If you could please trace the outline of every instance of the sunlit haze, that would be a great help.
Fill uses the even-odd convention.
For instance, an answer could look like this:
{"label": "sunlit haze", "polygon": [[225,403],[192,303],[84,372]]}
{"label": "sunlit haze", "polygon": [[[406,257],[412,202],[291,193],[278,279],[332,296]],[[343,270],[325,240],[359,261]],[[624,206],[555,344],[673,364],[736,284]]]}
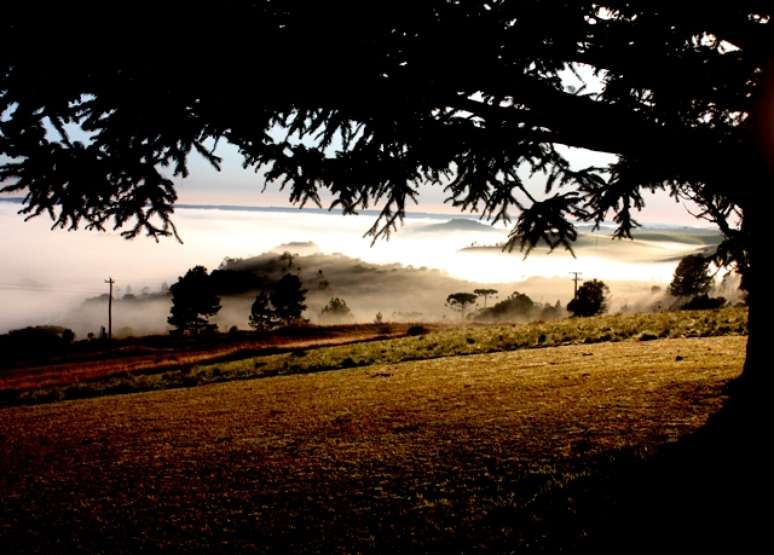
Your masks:
{"label": "sunlit haze", "polygon": [[535,277],[561,278],[562,287],[550,286],[545,291],[524,285],[518,288],[529,291],[539,300],[567,299],[571,291],[568,272],[581,272],[583,277],[651,285],[668,283],[679,256],[696,247],[666,240],[653,243],[612,241],[603,231],[577,250],[577,259],[560,249],[549,255],[538,248],[526,260],[520,252],[504,253],[497,247],[506,238],[507,228],[474,224],[460,229],[450,215],[420,215],[406,218],[404,226],[388,240],[373,240],[363,235],[375,220],[373,215],[348,216],[304,210],[243,210],[181,207],[174,216],[184,244],[166,238],[157,242],[145,236],[128,241],[115,232],[50,230],[50,221],[39,217],[26,222],[17,214],[20,204],[0,202],[0,228],[9,239],[2,244],[4,268],[0,285],[0,300],[4,307],[0,329],[39,323],[60,323],[70,309],[82,300],[106,292],[104,280],[111,276],[116,280],[119,295],[131,288],[136,294],[146,287],[156,292],[162,283],[170,284],[196,264],[215,269],[225,257],[249,258],[293,242],[314,242],[321,253],[340,253],[374,264],[398,263],[407,266],[438,269],[452,277],[478,283],[511,283],[517,285]]}

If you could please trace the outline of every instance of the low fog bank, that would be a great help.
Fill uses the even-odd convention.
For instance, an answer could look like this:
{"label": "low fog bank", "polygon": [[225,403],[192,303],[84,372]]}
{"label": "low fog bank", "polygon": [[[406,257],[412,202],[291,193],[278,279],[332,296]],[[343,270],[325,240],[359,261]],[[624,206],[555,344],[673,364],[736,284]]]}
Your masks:
{"label": "low fog bank", "polygon": [[[175,217],[184,244],[168,239],[157,243],[143,236],[128,242],[117,233],[52,230],[48,220],[39,217],[26,223],[17,213],[19,206],[0,202],[0,225],[7,239],[0,246],[0,258],[4,263],[0,272],[0,333],[26,326],[59,325],[72,328],[81,339],[107,325],[106,280],[110,275],[117,281],[112,328],[118,335],[166,332],[170,300],[161,290],[197,264],[215,270],[226,252],[235,257],[223,265],[232,269],[243,268],[278,280],[284,270],[275,260],[286,250],[295,254],[294,265],[308,291],[306,318],[320,322],[320,310],[333,297],[343,298],[352,311],[352,320],[368,322],[381,313],[384,320],[459,320],[459,315],[444,307],[448,294],[483,287],[498,289],[498,299],[488,298],[489,306],[516,291],[528,295],[535,303],[566,306],[573,293],[569,272],[582,272],[582,279],[602,279],[611,287],[611,311],[651,306],[652,286],[666,287],[681,255],[713,247],[718,233],[698,228],[652,226],[639,230],[636,242],[610,240],[604,233],[583,229],[575,258],[560,250],[548,255],[538,249],[525,261],[520,253],[504,253],[494,246],[503,242],[508,230],[491,227],[471,219],[408,218],[405,226],[389,240],[374,244],[362,234],[373,224],[373,216],[343,216],[297,211],[232,211],[215,208],[178,208]],[[215,319],[221,329],[246,328],[249,309],[256,293],[222,295],[222,310]],[[97,299],[83,304],[85,298]]]}
{"label": "low fog bank", "polygon": [[[462,322],[460,314],[445,305],[447,295],[458,292],[471,292],[482,287],[497,290],[497,294],[486,299],[486,306],[491,307],[516,292],[528,296],[536,305],[526,312],[510,312],[493,320],[518,322],[566,316],[564,308],[573,296],[573,284],[569,275],[565,278],[532,277],[521,281],[483,284],[454,278],[439,270],[391,264],[373,264],[339,253],[327,254],[316,252],[313,243],[298,242],[283,245],[269,252],[250,258],[226,258],[219,267],[222,276],[250,274],[261,284],[271,284],[287,272],[298,275],[307,291],[305,318],[314,323],[333,323],[323,317],[322,309],[334,296],[343,299],[351,311],[350,316],[334,322],[374,322],[379,314],[385,322],[427,321],[432,322]],[[119,336],[166,333],[170,304],[168,293],[161,289],[126,295],[113,300],[114,335]],[[666,293],[668,283],[605,280],[610,289],[608,312],[642,312],[675,308],[675,299]],[[258,290],[254,286],[240,291],[238,283],[220,290],[222,310],[211,319],[223,332],[231,328],[247,329],[251,305]],[[89,300],[70,310],[54,323],[70,327],[81,339],[89,333],[99,334],[100,326],[105,325],[107,312],[107,296],[100,296]],[[739,301],[733,280],[726,280],[720,293],[732,302]],[[466,312],[471,315],[485,304],[480,296],[476,305]],[[559,305],[558,313],[542,310]]]}

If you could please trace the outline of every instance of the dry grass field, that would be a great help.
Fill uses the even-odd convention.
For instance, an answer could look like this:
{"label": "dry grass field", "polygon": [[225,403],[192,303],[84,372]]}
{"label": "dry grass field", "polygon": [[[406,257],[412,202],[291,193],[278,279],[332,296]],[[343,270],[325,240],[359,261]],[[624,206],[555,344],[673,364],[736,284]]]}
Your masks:
{"label": "dry grass field", "polygon": [[291,336],[279,332],[271,334],[256,334],[253,339],[246,333],[232,341],[226,334],[220,344],[198,346],[193,348],[189,345],[163,345],[165,337],[161,337],[162,345],[144,345],[148,338],[136,338],[127,346],[122,346],[120,339],[115,349],[59,356],[59,360],[44,364],[20,365],[13,367],[0,369],[0,392],[15,391],[32,391],[48,388],[65,387],[83,383],[102,382],[112,379],[116,374],[153,374],[189,368],[193,366],[227,360],[238,359],[274,352],[286,352],[296,349],[314,348],[329,345],[339,345],[404,336],[410,324],[393,324],[386,326],[361,324],[323,327],[297,328]]}
{"label": "dry grass field", "polygon": [[740,307],[712,311],[688,311],[599,316],[591,318],[574,318],[524,324],[444,325],[373,324],[299,329],[295,338],[285,337],[281,329],[277,334],[234,345],[157,350],[153,355],[123,357],[114,352],[106,361],[76,361],[39,368],[0,371],[0,405],[27,404],[202,385],[219,382],[323,371],[446,357],[571,345],[581,345],[632,340],[645,341],[667,338],[689,338],[746,334],[746,311]]}
{"label": "dry grass field", "polygon": [[363,365],[353,368],[47,404],[0,409],[0,543],[6,552],[85,552],[132,553],[152,551],[263,552],[552,551],[557,544],[584,545],[586,530],[572,523],[583,502],[572,495],[572,484],[605,472],[610,465],[628,457],[638,459],[702,426],[723,402],[723,386],[741,370],[745,337],[723,336],[606,342]]}

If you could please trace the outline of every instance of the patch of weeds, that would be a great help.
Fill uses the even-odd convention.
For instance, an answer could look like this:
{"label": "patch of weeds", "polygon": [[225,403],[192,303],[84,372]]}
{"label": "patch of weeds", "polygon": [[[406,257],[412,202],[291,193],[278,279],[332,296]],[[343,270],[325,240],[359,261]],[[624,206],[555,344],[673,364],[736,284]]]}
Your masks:
{"label": "patch of weeds", "polygon": [[348,356],[341,360],[340,365],[341,368],[352,368],[357,366],[357,365],[353,358],[349,356]]}

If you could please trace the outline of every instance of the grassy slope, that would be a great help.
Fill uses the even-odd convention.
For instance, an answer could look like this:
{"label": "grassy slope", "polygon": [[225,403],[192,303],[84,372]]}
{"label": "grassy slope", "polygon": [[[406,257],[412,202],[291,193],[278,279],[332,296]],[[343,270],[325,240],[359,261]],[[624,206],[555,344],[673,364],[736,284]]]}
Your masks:
{"label": "grassy slope", "polygon": [[[558,542],[583,543],[584,530],[560,529],[562,518],[541,519],[547,498],[555,514],[569,515],[578,509],[573,498],[555,499],[557,488],[600,471],[621,448],[633,447],[641,453],[701,426],[722,401],[721,386],[739,372],[744,352],[743,336],[574,345],[369,366],[340,371],[288,376],[122,396],[1,410],[0,542],[11,550],[132,552],[163,547],[217,551],[342,551],[435,550],[450,551],[548,549]],[[489,327],[460,332],[488,336]],[[483,343],[454,342],[449,344],[470,349]]]}
{"label": "grassy slope", "polygon": [[197,364],[205,364],[297,349],[349,343],[405,335],[409,324],[393,324],[386,326],[371,324],[358,324],[320,327],[314,326],[282,329],[263,333],[243,332],[198,338],[193,337],[151,336],[118,340],[112,349],[86,343],[85,349],[53,355],[45,365],[40,362],[27,366],[21,361],[0,370],[0,391],[11,389],[35,389],[108,379],[118,373],[144,374],[189,368]]}
{"label": "grassy slope", "polygon": [[288,350],[281,354],[245,358],[237,361],[172,369],[161,367],[156,371],[150,368],[95,380],[61,386],[0,390],[0,402],[10,405],[43,402],[200,385],[226,381],[330,370],[382,363],[395,363],[404,361],[575,344],[586,344],[633,339],[644,341],[660,338],[703,337],[744,334],[746,330],[746,312],[742,309],[732,308],[713,311],[688,311],[606,316],[526,324],[484,325],[454,328],[419,336],[351,344],[333,347]]}

